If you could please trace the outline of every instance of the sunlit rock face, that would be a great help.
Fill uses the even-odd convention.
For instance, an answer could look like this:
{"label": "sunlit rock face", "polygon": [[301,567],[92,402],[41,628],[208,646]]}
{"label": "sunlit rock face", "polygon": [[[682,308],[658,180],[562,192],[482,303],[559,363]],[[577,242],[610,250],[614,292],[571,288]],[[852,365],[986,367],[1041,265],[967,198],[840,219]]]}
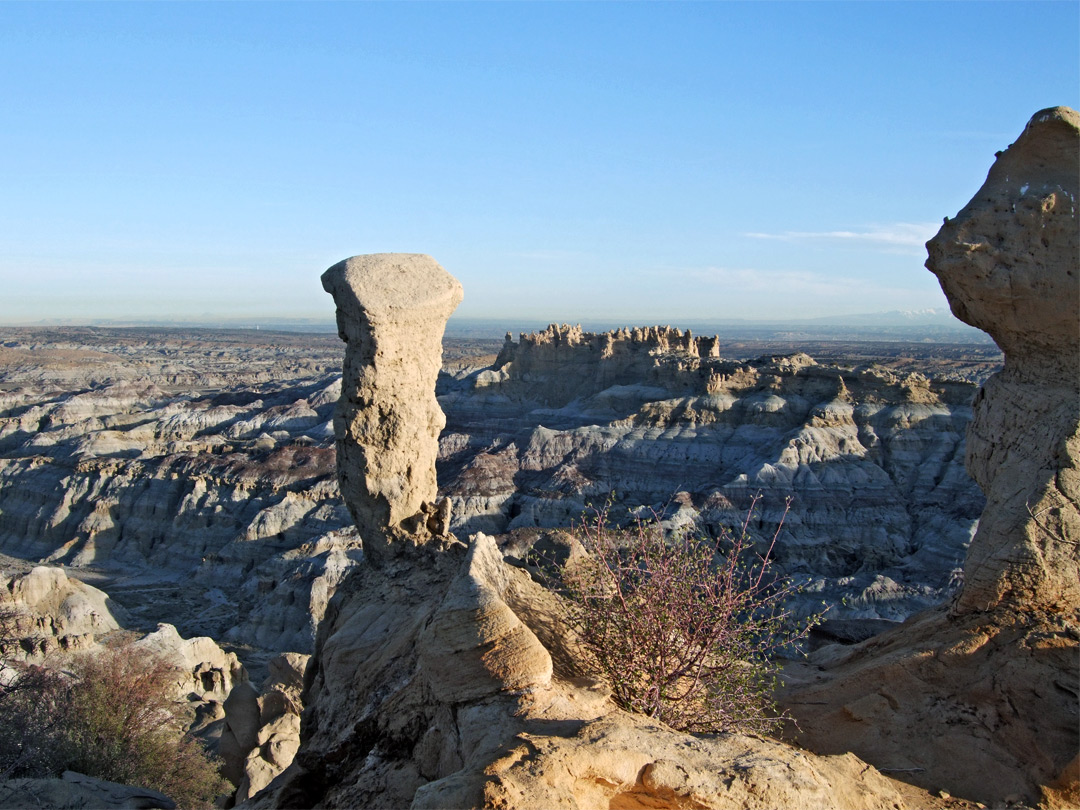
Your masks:
{"label": "sunlit rock face", "polygon": [[[506,559],[492,537],[476,532],[466,545],[446,536],[441,544],[397,542],[395,554],[378,554],[377,564],[358,566],[342,584],[322,625],[306,677],[300,745],[290,766],[250,802],[256,807],[312,807],[321,806],[443,808],[575,807],[820,808],[904,808],[908,806],[894,784],[853,757],[811,757],[781,742],[732,733],[704,741],[618,709],[608,698],[610,687],[582,670],[580,650],[560,599]],[[338,430],[339,456],[352,456],[369,432]],[[402,541],[404,526],[387,523],[382,529]],[[353,511],[366,518],[364,492]]]}
{"label": "sunlit rock face", "polygon": [[965,563],[966,580],[955,600],[853,648],[826,647],[814,654],[809,672],[789,675],[784,702],[800,724],[799,741],[816,752],[852,751],[875,765],[908,770],[912,782],[987,803],[1026,802],[1057,808],[1080,806],[1080,713],[1076,685],[1080,637],[1080,372],[1080,257],[1076,203],[1080,178],[1080,113],[1061,107],[1037,112],[1016,142],[1000,155],[975,198],[929,242],[928,268],[937,275],[956,315],[990,333],[1005,352],[1005,366],[980,389],[968,435],[967,465],[988,499]]}
{"label": "sunlit rock face", "polygon": [[418,529],[441,529],[434,509],[437,493],[435,470],[439,434],[446,422],[435,396],[435,386],[441,365],[442,339],[446,321],[463,298],[462,286],[430,257],[419,254],[376,254],[350,258],[329,268],[322,276],[323,288],[334,296],[340,336],[346,343],[342,391],[334,421],[337,444],[338,478],[341,492],[369,553],[377,554],[388,541],[388,530],[401,529],[415,537]]}
{"label": "sunlit rock face", "polygon": [[1037,112],[1017,141],[999,156],[980,191],[928,244],[928,267],[938,278],[957,317],[988,332],[1005,352],[1005,368],[986,382],[976,402],[974,420],[968,436],[967,468],[986,494],[988,503],[965,565],[966,584],[958,610],[986,610],[1004,601],[1017,606],[1055,609],[1080,606],[1080,506],[1080,232],[1077,208],[1080,182],[1080,115],[1070,108],[1058,107]]}

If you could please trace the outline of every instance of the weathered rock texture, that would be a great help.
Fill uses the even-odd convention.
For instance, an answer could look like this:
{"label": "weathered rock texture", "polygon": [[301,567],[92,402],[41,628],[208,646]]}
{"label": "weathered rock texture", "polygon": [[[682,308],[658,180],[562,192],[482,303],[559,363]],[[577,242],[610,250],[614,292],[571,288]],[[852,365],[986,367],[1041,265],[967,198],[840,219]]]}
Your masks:
{"label": "weathered rock texture", "polygon": [[567,633],[559,602],[523,570],[507,565],[492,538],[479,534],[466,549],[459,544],[438,552],[430,545],[407,548],[378,567],[360,567],[346,580],[322,628],[309,678],[300,749],[292,766],[253,801],[257,807],[507,808],[793,808],[881,810],[937,806],[925,793],[912,802],[898,785],[853,756],[818,757],[773,740],[734,734],[700,739],[619,710],[609,700],[607,687],[575,669],[575,641]]}
{"label": "weathered rock texture", "polygon": [[436,509],[437,488],[435,470],[439,434],[446,422],[435,396],[435,385],[441,365],[441,343],[446,321],[463,298],[462,286],[429,256],[418,254],[376,254],[353,257],[331,267],[322,275],[323,288],[334,296],[340,337],[347,345],[344,364],[342,393],[334,419],[339,486],[369,553],[376,553],[388,539],[388,530],[401,530],[415,538],[426,532],[443,535],[448,529],[449,515]]}
{"label": "weathered rock texture", "polygon": [[95,646],[100,636],[119,629],[118,617],[123,618],[124,612],[100,590],[68,577],[62,569],[46,566],[35,566],[29,572],[9,575],[0,572],[0,609],[14,612],[4,628],[4,638],[0,640],[0,658],[40,663],[51,654],[90,649]]}
{"label": "weathered rock texture", "polygon": [[[558,598],[505,560],[493,538],[476,533],[467,547],[451,539],[441,545],[403,542],[373,565],[358,565],[341,584],[321,625],[308,673],[300,748],[291,766],[253,799],[253,805],[282,807],[545,808],[845,808],[901,810],[909,805],[896,784],[852,756],[810,756],[778,741],[734,734],[699,739],[616,709],[604,684],[586,676],[575,662],[581,659]],[[394,403],[367,401],[347,422],[362,425],[393,409]],[[339,431],[339,455],[353,455],[356,433]],[[357,327],[339,310],[342,331],[353,336]],[[401,534],[400,524],[387,520],[382,530]],[[932,807],[924,794],[916,806]]]}
{"label": "weathered rock texture", "polygon": [[441,488],[454,503],[454,528],[460,533],[521,531],[572,525],[593,504],[614,498],[616,507],[659,512],[668,524],[690,524],[709,533],[740,525],[756,492],[765,495],[751,531],[770,537],[788,496],[794,497],[776,562],[807,585],[803,608],[816,613],[824,599],[834,606],[829,618],[895,621],[947,599],[959,584],[961,561],[985,499],[964,469],[964,438],[976,386],[967,382],[892,371],[869,364],[820,364],[804,353],[739,361],[712,356],[716,340],[665,327],[622,329],[600,334],[554,324],[545,331],[506,341],[495,366],[444,387],[439,399],[448,416],[440,462]]}
{"label": "weathered rock texture", "polygon": [[850,750],[879,767],[906,770],[914,783],[987,802],[1018,798],[1064,807],[1080,806],[1077,766],[1080,745],[1077,678],[1080,667],[1080,589],[1077,544],[1080,539],[1080,273],[1076,200],[1080,187],[1080,116],[1068,108],[1056,108],[1036,113],[1017,142],[1000,155],[978,195],[929,244],[928,268],[936,272],[957,316],[990,332],[1006,353],[1005,369],[989,379],[977,397],[967,453],[968,468],[987,494],[987,504],[967,557],[965,585],[952,604],[919,616],[898,629],[849,650],[823,649],[813,659],[817,667],[794,677],[786,702],[803,728],[797,739],[818,752]]}
{"label": "weathered rock texture", "polygon": [[210,637],[182,638],[173,625],[162,623],[155,632],[148,634],[131,645],[138,653],[156,657],[170,665],[175,671],[175,689],[177,698],[185,698],[194,703],[210,703],[221,704],[237,684],[247,681],[247,674],[234,653],[225,651]]}
{"label": "weathered rock texture", "polygon": [[999,156],[980,192],[928,244],[928,266],[938,278],[957,317],[988,332],[1005,352],[1005,368],[987,381],[976,400],[974,420],[968,435],[967,467],[989,499],[965,565],[965,585],[957,610],[985,610],[1005,602],[1018,609],[1059,611],[1080,606],[1080,432],[1080,234],[1077,211],[1080,114],[1062,106],[1036,114],[1016,143]]}
{"label": "weathered rock texture", "polygon": [[221,737],[218,752],[224,761],[222,772],[237,787],[235,802],[242,802],[262,789],[291,764],[300,742],[301,697],[305,672],[310,656],[294,653],[283,653],[270,661],[268,677],[259,693],[247,682],[232,691],[225,704],[225,728]]}
{"label": "weathered rock texture", "polygon": [[[709,527],[741,521],[746,498],[761,489],[770,507],[795,494],[780,564],[808,583],[807,602],[830,601],[839,619],[892,622],[945,599],[957,585],[964,551],[985,498],[963,468],[964,438],[977,377],[995,362],[997,349],[988,340],[975,366],[966,365],[972,347],[925,344],[844,346],[832,360],[767,356],[736,361],[692,354],[685,332],[653,327],[593,335],[560,326],[516,341],[492,369],[498,341],[482,366],[439,375],[438,398],[448,420],[440,445],[440,492],[453,503],[453,528],[461,534],[533,531],[579,519],[586,501],[602,501],[615,489],[623,506],[668,509],[667,518]],[[338,335],[61,328],[50,330],[0,328],[0,552],[103,573],[110,596],[129,610],[127,628],[148,632],[167,620],[184,636],[210,636],[246,646],[245,663],[257,679],[267,654],[313,651],[315,628],[338,581],[361,557],[361,541],[338,491],[332,418],[341,390]],[[744,358],[750,348],[726,344]],[[609,337],[612,356],[600,357]]]}

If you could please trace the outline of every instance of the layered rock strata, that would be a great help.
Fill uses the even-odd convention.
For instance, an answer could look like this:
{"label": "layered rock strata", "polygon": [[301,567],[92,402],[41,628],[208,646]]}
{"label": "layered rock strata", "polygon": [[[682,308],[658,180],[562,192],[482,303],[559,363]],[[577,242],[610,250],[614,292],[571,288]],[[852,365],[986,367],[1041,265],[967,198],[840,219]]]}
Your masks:
{"label": "layered rock strata", "polygon": [[346,344],[342,393],[334,419],[339,487],[369,553],[378,553],[388,539],[387,530],[402,529],[406,535],[445,534],[449,527],[448,504],[436,508],[437,490],[434,465],[438,452],[438,437],[446,421],[434,394],[441,363],[441,343],[446,321],[463,298],[461,285],[429,256],[418,254],[376,254],[352,257],[329,268],[322,276],[323,288],[334,296],[340,337]]}
{"label": "layered rock strata", "polygon": [[[652,509],[708,529],[739,522],[748,497],[760,490],[766,495],[763,532],[788,494],[796,496],[783,544],[783,566],[808,584],[808,609],[828,600],[839,618],[893,622],[946,597],[959,582],[963,553],[985,499],[963,469],[964,436],[975,386],[954,377],[951,364],[911,357],[901,367],[930,363],[926,376],[891,371],[864,358],[848,364],[770,357],[741,361],[690,355],[683,332],[654,327],[573,338],[574,328],[557,327],[512,343],[497,367],[460,376],[441,375],[437,391],[449,425],[440,442],[441,493],[453,503],[453,527],[463,535],[559,526],[580,519],[587,501],[602,502],[615,490],[622,507]],[[110,595],[130,609],[131,627],[149,631],[168,620],[184,635],[207,635],[267,651],[312,652],[315,625],[343,572],[360,558],[361,542],[337,490],[332,415],[341,390],[339,376],[326,374],[326,344],[338,337],[266,335],[262,342],[216,335],[90,329],[84,350],[61,329],[50,343],[45,332],[4,338],[4,350],[20,355],[17,364],[0,368],[0,550],[27,559],[107,570]],[[612,356],[600,357],[609,337]]]}
{"label": "layered rock strata", "polygon": [[998,158],[977,196],[929,242],[928,267],[937,275],[957,317],[990,332],[1006,353],[1005,369],[989,379],[977,397],[967,453],[968,468],[987,494],[987,504],[967,556],[963,589],[951,604],[917,617],[898,629],[849,650],[824,648],[791,688],[785,700],[803,728],[797,739],[816,751],[851,750],[875,765],[905,771],[912,782],[987,802],[1041,800],[1048,807],[1080,806],[1077,751],[1080,746],[1077,675],[1080,665],[1080,380],[1080,248],[1076,202],[1080,184],[1080,114],[1066,107],[1037,112],[1017,141]]}
{"label": "layered rock strata", "polygon": [[822,364],[803,354],[738,361],[707,356],[684,331],[660,327],[591,334],[574,327],[551,326],[544,332],[506,341],[496,366],[444,387],[440,400],[449,417],[441,454],[442,489],[454,503],[454,529],[498,533],[567,526],[581,520],[589,505],[615,500],[614,514],[658,512],[671,525],[689,525],[711,534],[741,524],[756,493],[764,495],[752,532],[771,536],[788,496],[794,497],[779,549],[778,563],[807,586],[804,609],[816,613],[823,600],[833,606],[830,618],[896,621],[947,598],[959,584],[963,554],[985,500],[964,469],[964,436],[975,385],[867,365]]}
{"label": "layered rock strata", "polygon": [[[174,623],[184,635],[207,635],[271,651],[311,652],[315,626],[344,571],[359,559],[361,546],[335,482],[332,414],[340,392],[340,378],[321,374],[300,380],[280,379],[248,389],[169,392],[152,382],[115,382],[86,391],[23,390],[0,400],[0,550],[24,559],[68,565],[68,571],[107,571],[109,595],[129,609],[128,628],[152,631],[162,620]],[[292,372],[291,360],[279,369],[284,376]],[[188,362],[206,355],[206,346]]]}

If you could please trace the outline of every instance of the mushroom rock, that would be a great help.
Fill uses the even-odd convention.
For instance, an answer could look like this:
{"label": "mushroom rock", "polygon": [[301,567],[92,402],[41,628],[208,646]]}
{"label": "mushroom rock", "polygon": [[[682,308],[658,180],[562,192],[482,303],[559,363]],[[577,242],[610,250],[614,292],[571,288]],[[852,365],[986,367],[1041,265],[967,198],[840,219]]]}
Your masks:
{"label": "mushroom rock", "polygon": [[990,333],[1006,355],[1004,366],[977,394],[967,440],[967,468],[988,498],[965,562],[965,582],[953,602],[912,617],[901,627],[849,648],[825,647],[813,655],[809,667],[790,667],[781,701],[802,727],[791,736],[818,753],[850,752],[917,785],[984,802],[1038,801],[1047,807],[1080,807],[1080,744],[1077,675],[1080,664],[1080,326],[1080,254],[1076,203],[1080,182],[1080,114],[1066,107],[1038,111],[1015,143],[999,155],[979,193],[928,244],[928,268],[937,275],[955,316]]}
{"label": "mushroom rock", "polygon": [[447,532],[450,519],[444,504],[436,505],[437,488],[435,468],[439,434],[446,422],[435,396],[435,385],[441,365],[443,335],[446,322],[463,297],[461,284],[428,255],[391,253],[356,256],[333,265],[321,277],[323,288],[334,296],[340,338],[346,342],[342,390],[334,420],[340,491],[355,521],[367,553],[375,557],[396,537],[408,536],[416,543]]}

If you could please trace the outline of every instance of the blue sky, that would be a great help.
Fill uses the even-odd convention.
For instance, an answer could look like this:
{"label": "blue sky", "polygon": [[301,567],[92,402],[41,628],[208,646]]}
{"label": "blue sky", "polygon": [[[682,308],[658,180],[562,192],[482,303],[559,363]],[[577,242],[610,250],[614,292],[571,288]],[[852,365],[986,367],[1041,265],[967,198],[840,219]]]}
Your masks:
{"label": "blue sky", "polygon": [[934,279],[924,268],[924,242],[974,194],[998,151],[1013,141],[1035,110],[1057,104],[1080,107],[1080,3],[1022,2],[404,3],[0,3],[0,324],[44,319],[332,316],[332,303],[318,283],[322,269],[352,254],[390,251],[429,253],[464,283],[466,297],[459,316],[551,321],[612,320],[653,323],[745,317],[779,319],[946,306]]}

